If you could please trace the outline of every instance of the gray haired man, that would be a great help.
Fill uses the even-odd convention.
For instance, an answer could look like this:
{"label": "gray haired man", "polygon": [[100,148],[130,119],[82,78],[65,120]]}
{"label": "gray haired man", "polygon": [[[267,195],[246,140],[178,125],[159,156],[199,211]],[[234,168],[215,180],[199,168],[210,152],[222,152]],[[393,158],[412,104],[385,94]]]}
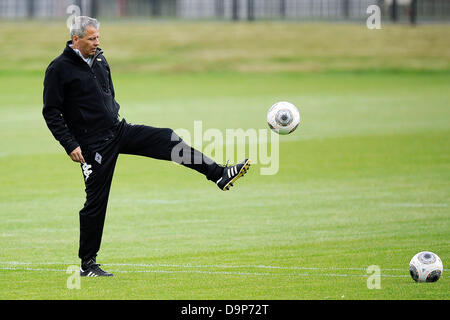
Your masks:
{"label": "gray haired man", "polygon": [[211,159],[186,144],[170,128],[157,128],[145,125],[133,125],[119,119],[119,105],[115,99],[115,93],[109,65],[99,46],[99,24],[97,20],[86,16],[80,16],[75,18],[71,31],[71,40],[67,42],[64,52],[51,62],[45,73],[43,99],[44,103],[43,114],[48,127],[73,161],[79,163],[84,177],[86,196],[84,206],[79,213],[80,227],[79,257],[81,261],[80,275],[85,276],[113,276],[102,269],[96,261],[101,242],[109,194],[115,166],[119,154],[129,154],[176,162],[202,174],[209,180],[214,182],[222,190],[228,190],[238,178],[242,177],[248,170],[250,163],[248,158],[234,166],[226,167],[217,164]]}

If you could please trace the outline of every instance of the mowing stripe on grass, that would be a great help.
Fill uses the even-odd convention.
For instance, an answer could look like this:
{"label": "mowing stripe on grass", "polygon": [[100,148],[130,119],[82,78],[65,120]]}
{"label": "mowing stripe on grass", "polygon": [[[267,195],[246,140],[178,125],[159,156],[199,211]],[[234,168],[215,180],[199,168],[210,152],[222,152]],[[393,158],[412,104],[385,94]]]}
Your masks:
{"label": "mowing stripe on grass", "polygon": [[[155,264],[137,264],[115,263],[103,264],[110,266],[129,267],[136,267],[159,268],[163,267],[170,268],[188,268],[192,270],[126,270],[120,269],[110,270],[111,272],[124,273],[191,273],[217,275],[234,275],[257,276],[301,276],[312,277],[316,276],[331,277],[367,277],[370,275],[364,274],[330,273],[281,273],[259,272],[224,271],[215,271],[193,270],[191,268],[246,268],[250,269],[255,268],[289,270],[311,270],[318,271],[333,270],[364,271],[368,269],[364,268],[330,268],[308,267],[290,267],[268,266],[259,265],[255,266],[206,265],[197,265]],[[71,265],[70,263],[52,262],[27,262],[8,261],[0,263],[6,265],[14,265],[9,267],[1,266],[0,270],[27,271],[49,271],[64,272],[67,271],[63,269],[45,268],[40,268],[18,267],[16,266],[35,265]],[[380,277],[399,278],[409,277],[408,274],[397,275],[385,274],[381,274]],[[399,271],[406,272],[407,269],[380,269],[383,271]],[[448,269],[443,270],[448,271]]]}
{"label": "mowing stripe on grass", "polygon": [[[309,277],[367,277],[370,275],[348,274],[324,273],[317,274],[303,273],[262,273],[240,272],[218,271],[187,270],[175,270],[177,271],[169,270],[110,270],[111,272],[118,273],[165,273],[169,274],[180,273],[193,273],[197,274],[220,275],[227,275],[250,276],[278,276]],[[29,268],[7,267],[0,267],[0,270],[19,271],[58,272],[67,272],[63,269],[45,268]],[[410,277],[409,275],[388,275],[380,274],[381,277],[397,278],[401,278]]]}
{"label": "mowing stripe on grass", "polygon": [[[257,269],[269,269],[292,270],[314,270],[318,271],[325,270],[364,271],[368,268],[360,267],[305,267],[293,266],[289,267],[281,266],[259,265],[202,265],[180,264],[144,264],[136,263],[138,264],[126,263],[102,263],[102,265],[109,266],[118,266],[141,267],[147,267],[151,268],[160,267],[187,268],[221,268],[228,269],[226,268]],[[0,265],[2,264],[13,265],[72,265],[78,263],[50,262],[29,262],[7,261],[0,261]],[[407,268],[379,268],[383,271],[400,271],[404,272],[408,270]],[[442,269],[445,271],[449,271],[450,269]]]}

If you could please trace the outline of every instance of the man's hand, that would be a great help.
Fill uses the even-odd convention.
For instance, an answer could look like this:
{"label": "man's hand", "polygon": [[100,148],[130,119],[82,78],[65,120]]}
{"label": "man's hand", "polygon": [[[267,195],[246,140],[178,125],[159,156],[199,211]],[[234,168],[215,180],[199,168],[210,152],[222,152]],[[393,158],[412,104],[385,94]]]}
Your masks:
{"label": "man's hand", "polygon": [[80,147],[78,147],[72,151],[69,155],[71,159],[75,162],[83,163],[84,165],[85,161],[83,157],[82,152]]}

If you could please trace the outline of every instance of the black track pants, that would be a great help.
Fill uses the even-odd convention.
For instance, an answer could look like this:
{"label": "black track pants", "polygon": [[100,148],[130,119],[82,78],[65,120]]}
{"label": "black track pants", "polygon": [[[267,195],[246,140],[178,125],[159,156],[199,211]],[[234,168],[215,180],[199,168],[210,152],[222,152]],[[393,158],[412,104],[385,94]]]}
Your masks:
{"label": "black track pants", "polygon": [[123,120],[120,124],[109,136],[94,144],[81,146],[82,152],[86,163],[81,165],[85,182],[86,200],[83,208],[80,212],[80,236],[79,257],[84,261],[96,256],[100,248],[109,194],[114,171],[119,153],[144,156],[162,160],[174,161],[199,172],[206,176],[208,180],[215,181],[221,176],[223,168],[198,151],[185,144],[170,128],[158,128],[142,125],[132,125]]}

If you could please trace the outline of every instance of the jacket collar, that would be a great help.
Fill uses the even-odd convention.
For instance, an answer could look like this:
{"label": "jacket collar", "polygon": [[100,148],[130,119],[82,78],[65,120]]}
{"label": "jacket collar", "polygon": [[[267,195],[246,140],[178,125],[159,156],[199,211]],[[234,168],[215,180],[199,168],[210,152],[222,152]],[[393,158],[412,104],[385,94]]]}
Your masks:
{"label": "jacket collar", "polygon": [[[82,62],[85,63],[80,56],[77,55],[75,51],[71,48],[72,43],[73,44],[72,40],[68,40],[70,41],[67,41],[66,46],[63,52],[63,54],[72,59],[74,59]],[[95,59],[98,55],[103,53],[103,51],[101,48],[97,47],[95,55],[93,57],[93,61],[95,61]]]}

